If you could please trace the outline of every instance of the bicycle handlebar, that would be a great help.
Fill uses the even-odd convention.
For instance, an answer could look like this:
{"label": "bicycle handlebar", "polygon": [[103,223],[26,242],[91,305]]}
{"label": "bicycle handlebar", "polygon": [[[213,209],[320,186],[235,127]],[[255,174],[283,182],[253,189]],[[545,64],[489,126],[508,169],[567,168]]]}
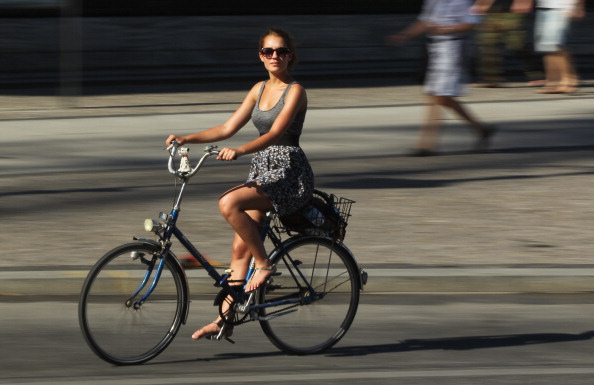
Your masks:
{"label": "bicycle handlebar", "polygon": [[[168,168],[170,173],[178,177],[182,177],[188,179],[195,175],[202,166],[205,160],[212,155],[218,155],[220,151],[218,150],[216,145],[210,145],[204,148],[205,153],[198,162],[196,166],[192,169],[188,155],[189,149],[180,146],[180,145],[177,141],[173,141],[170,146],[166,148],[169,152]],[[178,170],[174,170],[174,158],[177,152],[182,158]]]}

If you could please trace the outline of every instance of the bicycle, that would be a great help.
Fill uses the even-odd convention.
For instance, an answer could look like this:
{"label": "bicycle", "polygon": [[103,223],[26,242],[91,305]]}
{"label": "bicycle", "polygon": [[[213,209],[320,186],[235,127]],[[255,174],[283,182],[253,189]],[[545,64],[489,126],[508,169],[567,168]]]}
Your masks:
{"label": "bicycle", "polygon": [[[229,269],[220,274],[177,227],[181,203],[189,181],[200,169],[208,157],[219,153],[215,146],[208,146],[195,167],[191,166],[187,149],[175,143],[169,149],[168,170],[176,177],[175,190],[178,180],[182,182],[169,214],[159,213],[159,220],[145,219],[145,230],[155,234],[154,239],[133,237],[133,242],[116,247],[100,258],[90,271],[82,287],[79,303],[79,323],[86,342],[94,353],[107,362],[117,365],[141,364],[156,357],[172,342],[181,325],[186,323],[189,314],[190,298],[188,278],[182,265],[171,250],[173,239],[177,239],[202,266],[220,290],[214,301],[224,322],[219,333],[210,339],[225,340],[227,328],[258,320],[264,333],[275,346],[287,354],[303,355],[323,352],[335,345],[345,334],[353,322],[359,302],[359,295],[367,279],[367,274],[359,266],[350,250],[341,241],[353,201],[341,197],[335,205],[343,222],[342,237],[330,234],[296,234],[283,225],[275,213],[268,212],[262,229],[262,237],[271,241],[274,248],[269,254],[270,260],[278,269],[258,290],[245,294],[244,285],[232,285]],[[253,271],[253,259],[244,282],[248,280]],[[176,154],[181,157],[179,168],[175,170]],[[224,309],[231,309],[233,313],[226,313]],[[285,234],[290,236],[283,240]]]}

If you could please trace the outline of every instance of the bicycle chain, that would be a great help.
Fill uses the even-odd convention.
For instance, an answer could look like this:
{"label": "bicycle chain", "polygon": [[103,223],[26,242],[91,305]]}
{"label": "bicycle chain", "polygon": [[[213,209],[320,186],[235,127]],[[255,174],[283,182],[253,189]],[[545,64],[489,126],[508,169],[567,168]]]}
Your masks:
{"label": "bicycle chain", "polygon": [[[267,314],[267,316],[269,316],[286,311],[286,310],[300,306],[300,304],[295,304],[290,306],[284,307],[275,311],[273,311]],[[241,321],[237,323],[234,323],[234,325],[241,325],[245,323],[253,321],[250,317],[249,319],[246,317]]]}
{"label": "bicycle chain", "polygon": [[[279,313],[280,313],[289,309],[300,306],[299,304],[296,304],[268,313],[267,316],[273,315]],[[235,324],[233,325],[240,325],[253,321],[251,318],[247,318]]]}

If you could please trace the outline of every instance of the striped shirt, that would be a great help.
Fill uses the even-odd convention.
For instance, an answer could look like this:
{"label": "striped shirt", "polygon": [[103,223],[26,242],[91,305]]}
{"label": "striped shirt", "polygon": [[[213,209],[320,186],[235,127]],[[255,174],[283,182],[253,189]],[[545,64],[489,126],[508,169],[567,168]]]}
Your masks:
{"label": "striped shirt", "polygon": [[[470,8],[473,4],[473,0],[424,0],[422,11],[418,18],[420,20],[426,23],[442,26],[453,26],[459,24],[478,24],[481,20],[480,16],[471,14],[470,12]],[[459,37],[464,34],[453,34],[449,37]]]}

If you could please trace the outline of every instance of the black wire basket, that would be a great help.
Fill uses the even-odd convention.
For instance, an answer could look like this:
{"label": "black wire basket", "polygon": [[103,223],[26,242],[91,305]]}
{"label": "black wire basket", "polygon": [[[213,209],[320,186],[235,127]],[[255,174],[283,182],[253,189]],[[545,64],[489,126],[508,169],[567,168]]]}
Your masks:
{"label": "black wire basket", "polygon": [[[273,226],[277,232],[292,235],[298,234],[324,236],[330,237],[336,240],[344,240],[352,206],[355,201],[342,197],[337,197],[333,194],[329,194],[315,189],[313,197],[310,203],[294,213],[286,215],[277,215],[273,221]],[[314,217],[310,214],[315,211]]]}

